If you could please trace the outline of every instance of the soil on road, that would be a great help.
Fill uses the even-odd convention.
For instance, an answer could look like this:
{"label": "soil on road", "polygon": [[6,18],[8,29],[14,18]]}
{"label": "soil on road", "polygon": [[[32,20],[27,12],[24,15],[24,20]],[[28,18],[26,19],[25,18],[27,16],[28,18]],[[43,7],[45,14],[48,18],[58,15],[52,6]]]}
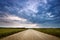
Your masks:
{"label": "soil on road", "polygon": [[60,40],[60,38],[50,35],[37,31],[32,29],[28,29],[28,30],[23,31],[9,36],[2,39],[0,39],[1,40]]}

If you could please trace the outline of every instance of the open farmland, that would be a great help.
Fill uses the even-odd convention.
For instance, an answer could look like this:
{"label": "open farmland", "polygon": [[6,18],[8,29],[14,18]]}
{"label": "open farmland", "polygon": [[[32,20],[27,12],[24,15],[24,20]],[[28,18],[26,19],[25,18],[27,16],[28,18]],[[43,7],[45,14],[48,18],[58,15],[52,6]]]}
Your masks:
{"label": "open farmland", "polygon": [[45,33],[56,36],[60,38],[60,28],[35,28],[35,30]]}
{"label": "open farmland", "polygon": [[10,35],[21,31],[26,30],[25,28],[0,28],[0,38],[2,38]]}

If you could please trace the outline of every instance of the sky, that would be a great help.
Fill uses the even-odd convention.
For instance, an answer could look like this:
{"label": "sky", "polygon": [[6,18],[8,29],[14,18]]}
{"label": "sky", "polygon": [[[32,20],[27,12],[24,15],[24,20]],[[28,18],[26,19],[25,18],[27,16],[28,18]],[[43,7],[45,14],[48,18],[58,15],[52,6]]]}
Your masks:
{"label": "sky", "polygon": [[60,0],[0,0],[0,27],[13,27],[18,28],[16,27],[23,28],[60,28]]}

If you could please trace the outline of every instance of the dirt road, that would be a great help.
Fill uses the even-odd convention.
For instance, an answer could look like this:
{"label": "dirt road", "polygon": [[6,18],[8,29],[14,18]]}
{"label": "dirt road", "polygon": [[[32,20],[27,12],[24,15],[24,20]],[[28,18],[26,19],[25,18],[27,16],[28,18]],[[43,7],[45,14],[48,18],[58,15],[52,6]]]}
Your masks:
{"label": "dirt road", "polygon": [[43,33],[32,29],[27,29],[29,30],[26,30],[22,32],[17,33],[13,35],[11,35],[2,39],[0,39],[1,40],[60,40],[60,38],[58,38],[54,36]]}

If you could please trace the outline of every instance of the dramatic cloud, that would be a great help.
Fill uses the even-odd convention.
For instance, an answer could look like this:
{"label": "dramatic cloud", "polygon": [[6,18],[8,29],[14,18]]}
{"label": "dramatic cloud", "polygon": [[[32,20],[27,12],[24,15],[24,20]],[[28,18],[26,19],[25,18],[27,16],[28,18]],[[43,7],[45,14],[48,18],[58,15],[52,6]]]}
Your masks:
{"label": "dramatic cloud", "polygon": [[[4,17],[0,17],[0,27],[13,27],[26,28],[34,28],[32,27],[36,28],[40,28],[36,25],[38,24],[32,24],[32,23],[27,21],[27,19],[21,18],[15,15],[13,15],[6,13]],[[2,13],[2,12],[1,11],[1,13]],[[2,15],[1,14],[1,16],[2,16]]]}
{"label": "dramatic cloud", "polygon": [[[27,28],[32,27],[30,28],[35,27],[35,28],[38,27],[36,28],[41,27],[49,27],[47,26],[52,27],[59,27],[60,23],[60,0],[0,0],[0,26],[18,26],[22,27],[21,26],[25,27],[29,27]],[[7,25],[7,24],[8,24],[9,25]],[[52,26],[52,24],[53,24],[53,25]],[[57,26],[54,26],[55,25]]]}

